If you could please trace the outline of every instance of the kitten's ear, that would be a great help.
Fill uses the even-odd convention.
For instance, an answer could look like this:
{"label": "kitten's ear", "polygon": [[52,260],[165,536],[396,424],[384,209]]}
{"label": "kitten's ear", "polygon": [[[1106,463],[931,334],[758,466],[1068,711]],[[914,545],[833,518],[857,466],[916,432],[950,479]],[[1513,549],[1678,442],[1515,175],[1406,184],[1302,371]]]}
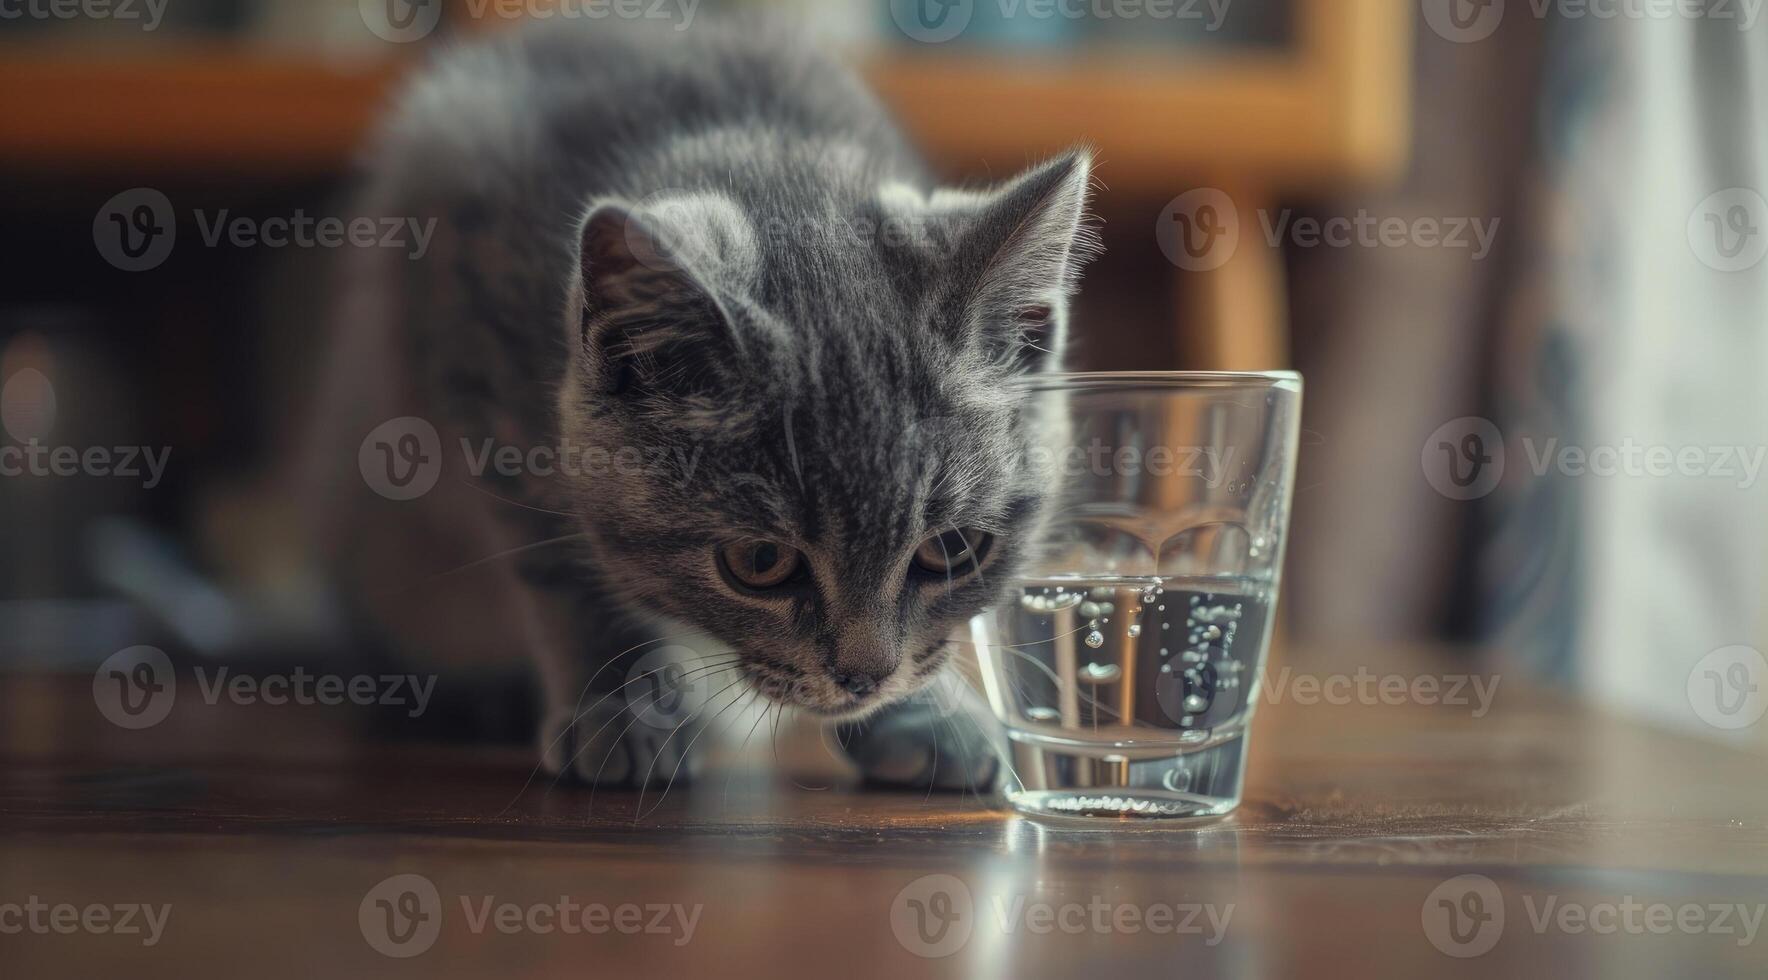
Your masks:
{"label": "kitten's ear", "polygon": [[578,313],[580,343],[595,375],[608,392],[628,397],[689,396],[707,391],[716,383],[712,371],[735,352],[736,338],[725,310],[694,268],[706,264],[691,234],[673,226],[681,216],[664,211],[636,209],[623,204],[607,203],[593,208],[579,233],[582,306]]}
{"label": "kitten's ear", "polygon": [[[968,342],[976,343],[991,361],[1023,373],[1056,367],[1065,339],[1066,304],[1085,263],[1098,250],[1098,240],[1086,217],[1092,154],[1077,149],[1040,164],[984,196],[964,195],[966,215],[952,258],[961,284],[967,287],[958,320]],[[936,211],[952,199],[937,193],[933,201]]]}

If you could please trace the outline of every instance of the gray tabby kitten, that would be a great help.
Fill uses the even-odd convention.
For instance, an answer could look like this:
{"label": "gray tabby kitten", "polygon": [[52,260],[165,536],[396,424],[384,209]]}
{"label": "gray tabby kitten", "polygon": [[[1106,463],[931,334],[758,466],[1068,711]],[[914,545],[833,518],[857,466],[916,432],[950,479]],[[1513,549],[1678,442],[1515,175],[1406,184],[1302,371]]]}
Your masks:
{"label": "gray tabby kitten", "polygon": [[[856,76],[778,32],[703,26],[685,34],[596,28],[524,30],[445,53],[404,92],[371,154],[369,213],[438,220],[432,248],[421,260],[366,251],[357,261],[327,394],[328,424],[350,447],[383,420],[409,414],[438,425],[443,472],[435,490],[413,501],[378,500],[355,478],[332,481],[326,539],[354,594],[402,644],[465,658],[520,649],[539,664],[546,704],[542,759],[550,771],[630,784],[674,774],[685,737],[629,720],[620,688],[636,655],[685,633],[708,634],[735,652],[687,666],[835,721],[873,715],[848,747],[872,775],[952,787],[991,779],[996,765],[984,739],[947,739],[935,766],[931,725],[878,712],[918,690],[948,661],[952,628],[1001,597],[1024,560],[1049,489],[1022,464],[1048,409],[1015,382],[1058,367],[1068,295],[1093,244],[1085,221],[1090,159],[1070,152],[987,191],[933,190],[925,167]],[[480,446],[519,447],[521,467],[487,466]]]}

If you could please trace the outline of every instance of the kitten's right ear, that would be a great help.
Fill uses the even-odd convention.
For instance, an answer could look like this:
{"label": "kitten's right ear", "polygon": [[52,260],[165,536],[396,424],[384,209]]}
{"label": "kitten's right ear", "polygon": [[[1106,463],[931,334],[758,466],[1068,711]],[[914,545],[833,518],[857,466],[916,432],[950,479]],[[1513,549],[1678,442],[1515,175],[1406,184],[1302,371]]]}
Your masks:
{"label": "kitten's right ear", "polygon": [[947,275],[957,284],[954,307],[943,311],[938,325],[961,346],[980,351],[990,363],[1020,374],[1051,369],[1058,365],[1065,340],[1067,304],[1083,265],[1097,250],[1097,236],[1086,217],[1093,157],[1088,149],[1076,149],[1038,165],[994,189],[983,191],[938,191],[918,204],[931,222],[949,236],[941,254]]}
{"label": "kitten's right ear", "polygon": [[621,204],[601,204],[590,213],[581,228],[579,265],[583,300],[579,315],[579,340],[594,372],[609,393],[634,397],[666,396],[687,397],[713,387],[711,372],[735,350],[736,339],[727,314],[707,284],[695,273],[686,235],[668,228],[668,214],[648,214]]}

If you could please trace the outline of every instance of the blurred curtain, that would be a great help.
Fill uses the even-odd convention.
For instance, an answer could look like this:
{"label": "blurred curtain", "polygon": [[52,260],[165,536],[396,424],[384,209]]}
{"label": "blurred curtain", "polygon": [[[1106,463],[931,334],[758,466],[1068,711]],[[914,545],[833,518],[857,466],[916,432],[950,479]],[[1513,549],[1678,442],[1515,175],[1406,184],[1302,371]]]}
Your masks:
{"label": "blurred curtain", "polygon": [[[1768,446],[1768,265],[1768,204],[1768,24],[1745,29],[1740,5],[1710,6],[1706,17],[1559,21],[1551,25],[1535,174],[1527,201],[1527,260],[1501,323],[1494,380],[1495,420],[1510,443],[1510,465],[1526,467],[1484,500],[1492,530],[1477,554],[1481,635],[1629,713],[1712,735],[1721,732],[1695,709],[1690,675],[1710,652],[1734,645],[1764,648],[1763,600],[1768,598],[1768,490],[1749,470]],[[1535,473],[1553,437],[1559,445],[1635,452],[1631,473]],[[1700,460],[1699,473],[1643,472],[1643,453],[1659,448]],[[1768,684],[1759,670],[1745,684]]]}
{"label": "blurred curtain", "polygon": [[[1768,598],[1768,477],[1751,483],[1746,459],[1768,447],[1768,261],[1747,262],[1768,244],[1768,27],[1725,17],[1538,19],[1515,11],[1488,41],[1460,45],[1419,29],[1414,175],[1398,191],[1376,200],[1332,201],[1326,212],[1499,218],[1499,246],[1485,260],[1445,249],[1316,250],[1294,257],[1299,362],[1310,375],[1309,424],[1298,497],[1293,599],[1297,631],[1310,638],[1467,639],[1488,643],[1527,669],[1576,686],[1631,714],[1716,735],[1691,706],[1690,673],[1707,653],[1733,644],[1768,648],[1762,602]],[[1434,491],[1421,470],[1426,442],[1439,427],[1465,415],[1491,419],[1503,439],[1504,477],[1488,496],[1457,502]],[[1697,451],[1736,475],[1598,474],[1554,461],[1563,448]]]}

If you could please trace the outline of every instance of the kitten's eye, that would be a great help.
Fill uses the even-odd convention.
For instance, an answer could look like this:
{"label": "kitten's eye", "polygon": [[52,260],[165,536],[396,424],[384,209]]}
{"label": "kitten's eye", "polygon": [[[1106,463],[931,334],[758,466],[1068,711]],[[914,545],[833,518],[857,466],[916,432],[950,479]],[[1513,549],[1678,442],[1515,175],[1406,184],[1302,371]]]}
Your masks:
{"label": "kitten's eye", "polygon": [[979,562],[992,539],[990,535],[973,529],[955,529],[928,538],[919,545],[915,553],[915,563],[923,570],[941,575],[965,571]]}
{"label": "kitten's eye", "polygon": [[788,546],[760,539],[748,539],[723,545],[718,552],[720,563],[730,576],[743,586],[758,590],[769,589],[782,584],[792,577],[800,567],[802,555],[797,550]]}

